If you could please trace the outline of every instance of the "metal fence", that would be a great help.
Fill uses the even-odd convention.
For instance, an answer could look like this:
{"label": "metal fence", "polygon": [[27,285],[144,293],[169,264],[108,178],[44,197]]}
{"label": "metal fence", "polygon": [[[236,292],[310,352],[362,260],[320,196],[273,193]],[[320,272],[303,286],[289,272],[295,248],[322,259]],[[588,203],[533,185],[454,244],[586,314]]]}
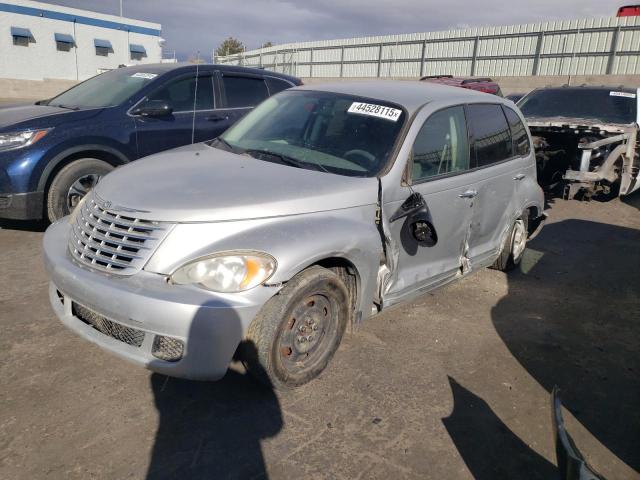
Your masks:
{"label": "metal fence", "polygon": [[507,26],[471,28],[462,30],[356,38],[287,44],[214,58],[213,62],[258,67],[303,77],[415,77],[427,75],[495,76],[640,74],[640,17],[587,19]]}

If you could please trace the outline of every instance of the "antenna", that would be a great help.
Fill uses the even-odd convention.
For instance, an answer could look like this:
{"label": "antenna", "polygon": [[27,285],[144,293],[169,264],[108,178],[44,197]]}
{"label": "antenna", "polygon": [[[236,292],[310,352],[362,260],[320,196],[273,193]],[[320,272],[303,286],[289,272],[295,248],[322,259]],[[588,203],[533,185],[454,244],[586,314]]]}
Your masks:
{"label": "antenna", "polygon": [[194,91],[194,97],[192,117],[192,130],[191,143],[194,144],[195,142],[195,128],[196,114],[197,92],[198,86],[199,64],[199,56],[200,52],[198,50],[196,58],[196,73]]}

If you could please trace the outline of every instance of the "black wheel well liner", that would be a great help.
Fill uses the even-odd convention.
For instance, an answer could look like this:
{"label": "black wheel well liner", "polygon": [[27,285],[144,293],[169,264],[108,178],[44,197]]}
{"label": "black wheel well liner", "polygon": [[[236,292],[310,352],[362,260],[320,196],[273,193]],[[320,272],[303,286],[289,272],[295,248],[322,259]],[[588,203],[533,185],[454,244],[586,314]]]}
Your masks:
{"label": "black wheel well liner", "polygon": [[361,280],[357,269],[354,264],[347,259],[342,257],[328,257],[315,262],[307,268],[316,265],[326,268],[336,273],[346,286],[350,297],[351,317],[349,322],[352,327],[362,317],[361,312],[358,316],[357,310],[361,286],[360,285]]}

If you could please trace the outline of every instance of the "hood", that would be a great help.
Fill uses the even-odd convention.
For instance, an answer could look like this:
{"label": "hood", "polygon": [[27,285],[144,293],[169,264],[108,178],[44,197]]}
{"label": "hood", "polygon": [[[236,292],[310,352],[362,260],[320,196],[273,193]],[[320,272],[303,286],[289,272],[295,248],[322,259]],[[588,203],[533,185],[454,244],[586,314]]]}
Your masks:
{"label": "hood", "polygon": [[0,108],[0,130],[7,131],[11,131],[29,127],[38,128],[44,126],[55,126],[67,119],[78,119],[93,115],[98,112],[96,109],[75,111],[47,105],[25,104],[20,105],[6,106]]}
{"label": "hood", "polygon": [[377,178],[354,178],[282,165],[228,152],[202,144],[195,144],[154,155],[117,169],[102,179],[95,189],[99,199],[111,202],[111,211],[123,210],[125,215],[148,220],[175,222],[208,222],[252,219],[309,213],[354,207],[377,203]]}

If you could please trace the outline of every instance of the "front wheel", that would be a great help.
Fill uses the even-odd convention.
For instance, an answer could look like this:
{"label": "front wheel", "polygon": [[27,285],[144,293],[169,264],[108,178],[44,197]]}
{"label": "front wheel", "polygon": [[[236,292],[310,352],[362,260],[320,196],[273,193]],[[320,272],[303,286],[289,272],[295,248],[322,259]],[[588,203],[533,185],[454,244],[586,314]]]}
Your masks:
{"label": "front wheel", "polygon": [[280,292],[266,303],[249,327],[246,340],[241,350],[242,359],[248,371],[261,382],[276,388],[290,388],[302,385],[316,378],[326,367],[340,344],[348,321],[350,304],[348,291],[344,284],[334,272],[318,266],[314,266],[300,273],[287,283]]}
{"label": "front wheel", "polygon": [[114,167],[108,163],[101,160],[89,158],[85,158],[73,161],[64,167],[57,173],[48,189],[46,209],[49,220],[52,223],[65,216],[70,214],[82,198],[97,184],[101,177],[110,172]]}
{"label": "front wheel", "polygon": [[526,248],[526,244],[528,236],[528,216],[524,214],[515,221],[509,232],[503,242],[499,256],[490,268],[505,271],[511,270],[520,264]]}

